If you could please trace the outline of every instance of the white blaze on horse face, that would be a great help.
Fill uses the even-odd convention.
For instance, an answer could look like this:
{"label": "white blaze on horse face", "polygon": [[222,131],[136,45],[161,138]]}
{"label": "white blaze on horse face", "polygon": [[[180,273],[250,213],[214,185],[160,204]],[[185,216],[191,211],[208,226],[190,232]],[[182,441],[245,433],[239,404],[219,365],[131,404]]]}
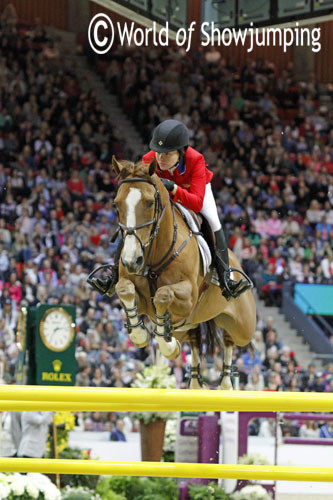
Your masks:
{"label": "white blaze on horse face", "polygon": [[[127,213],[126,222],[126,226],[130,228],[136,226],[136,209],[137,205],[141,199],[142,195],[140,190],[136,188],[131,187],[127,196],[126,201]],[[125,239],[123,252],[122,257],[125,262],[133,262],[141,253],[141,249],[139,243],[137,239],[134,235],[128,235]],[[139,250],[139,252],[136,251]]]}

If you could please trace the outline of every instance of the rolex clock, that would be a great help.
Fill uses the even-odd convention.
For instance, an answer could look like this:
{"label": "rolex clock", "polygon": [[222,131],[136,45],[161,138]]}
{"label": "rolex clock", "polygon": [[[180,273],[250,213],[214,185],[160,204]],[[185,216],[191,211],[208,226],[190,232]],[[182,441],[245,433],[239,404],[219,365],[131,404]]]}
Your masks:
{"label": "rolex clock", "polygon": [[75,331],[74,329],[75,325],[71,316],[68,312],[61,307],[53,307],[53,308],[46,310],[41,320],[40,327],[40,334],[42,341],[47,348],[55,352],[62,352],[69,348],[73,340]]}
{"label": "rolex clock", "polygon": [[75,307],[64,305],[48,305],[42,304],[36,307],[35,336],[35,351],[36,373],[36,383],[40,385],[75,385],[76,366],[75,353]]}

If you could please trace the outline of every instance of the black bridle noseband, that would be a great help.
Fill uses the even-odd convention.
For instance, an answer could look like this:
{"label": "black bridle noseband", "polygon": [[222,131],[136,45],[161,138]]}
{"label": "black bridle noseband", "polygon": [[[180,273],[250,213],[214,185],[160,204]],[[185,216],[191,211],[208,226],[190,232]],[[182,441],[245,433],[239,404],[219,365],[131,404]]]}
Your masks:
{"label": "black bridle noseband", "polygon": [[[167,201],[162,208],[161,196],[156,184],[152,180],[138,177],[121,180],[118,187],[126,183],[139,182],[145,182],[150,184],[155,188],[154,205],[154,214],[153,219],[138,225],[131,227],[129,227],[120,222],[118,224],[123,236],[123,241],[129,235],[133,235],[138,240],[144,256],[145,250],[148,246],[148,251],[144,259],[144,264],[142,276],[146,276],[151,280],[156,280],[159,274],[177,257],[188,242],[193,233],[190,231],[188,236],[178,249],[174,251],[172,255],[170,255],[177,241],[178,227],[175,215],[174,205],[169,196]],[[170,246],[166,253],[157,263],[150,265],[147,263],[151,254],[153,242],[159,231],[161,223],[169,203],[171,204],[173,219],[173,238]],[[136,232],[139,229],[150,226],[153,225],[148,240],[144,244]]]}

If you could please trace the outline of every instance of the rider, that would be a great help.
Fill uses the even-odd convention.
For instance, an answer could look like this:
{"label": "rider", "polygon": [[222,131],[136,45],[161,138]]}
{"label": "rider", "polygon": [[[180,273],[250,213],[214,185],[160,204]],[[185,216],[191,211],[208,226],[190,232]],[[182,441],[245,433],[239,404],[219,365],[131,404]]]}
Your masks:
{"label": "rider", "polygon": [[[143,156],[142,163],[149,163],[153,156],[157,161],[157,173],[174,201],[179,203],[195,212],[200,212],[207,220],[215,236],[216,244],[215,265],[218,275],[222,293],[227,300],[238,297],[241,293],[252,287],[252,283],[244,278],[239,281],[235,281],[230,278],[230,270],[228,254],[228,248],[218,214],[210,183],[213,173],[207,169],[203,155],[189,146],[189,133],[187,128],[181,121],[170,119],[162,122],[155,128],[150,145],[151,151]],[[121,241],[115,259],[115,263],[112,269],[112,274],[106,277],[92,279],[94,286],[102,293],[106,293],[110,296],[114,293],[114,289],[118,279],[118,267],[122,243]]]}

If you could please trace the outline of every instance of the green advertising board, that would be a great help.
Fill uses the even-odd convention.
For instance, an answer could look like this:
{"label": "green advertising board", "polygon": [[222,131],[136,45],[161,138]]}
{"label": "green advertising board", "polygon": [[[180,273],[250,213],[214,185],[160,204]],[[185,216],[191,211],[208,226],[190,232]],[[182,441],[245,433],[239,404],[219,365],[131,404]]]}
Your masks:
{"label": "green advertising board", "polygon": [[36,307],[21,309],[17,332],[18,342],[20,352],[17,367],[17,383],[32,385],[75,385],[76,366],[75,353],[75,307],[64,305],[51,305],[41,304]]}

